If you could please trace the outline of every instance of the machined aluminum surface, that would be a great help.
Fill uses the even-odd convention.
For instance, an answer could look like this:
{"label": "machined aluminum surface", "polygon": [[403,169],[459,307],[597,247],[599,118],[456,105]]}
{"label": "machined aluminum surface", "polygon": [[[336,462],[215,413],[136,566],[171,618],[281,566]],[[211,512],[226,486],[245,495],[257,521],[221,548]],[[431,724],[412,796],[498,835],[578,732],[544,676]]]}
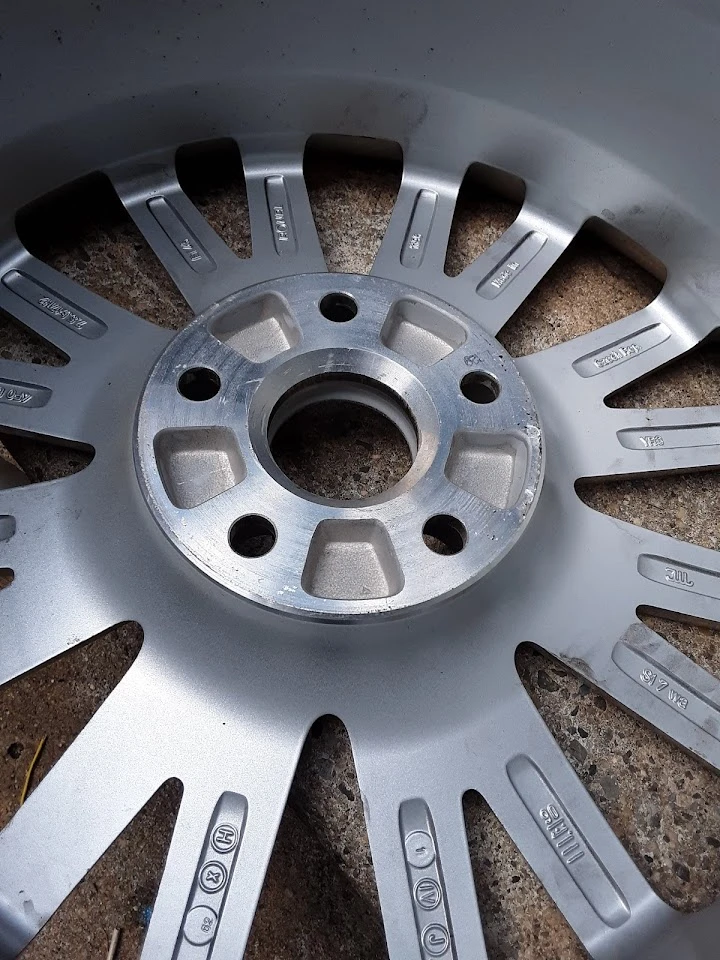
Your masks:
{"label": "machined aluminum surface", "polygon": [[[532,400],[512,361],[499,343],[443,304],[402,285],[377,278],[330,274],[312,274],[270,282],[223,300],[173,339],[152,372],[139,405],[136,450],[138,474],[152,510],[169,537],[194,564],[235,592],[287,612],[336,619],[393,612],[447,597],[490,570],[516,541],[531,518],[542,476],[541,429]],[[310,496],[286,479],[272,457],[272,438],[282,424],[304,407],[330,399],[346,399],[378,410],[398,425],[413,455],[413,466],[403,479],[381,495],[352,503]],[[244,516],[270,525],[266,553],[244,557],[242,543],[233,550],[231,531],[241,529]],[[432,552],[423,539],[423,529],[434,524],[458,540],[454,554]],[[183,377],[213,377],[212,396],[202,399],[183,397]],[[349,320],[329,320],[321,310],[339,296],[358,312]]]}
{"label": "machined aluminum surface", "polygon": [[[717,409],[624,410],[607,407],[608,396],[688,352],[719,328],[720,196],[714,186],[720,143],[716,116],[718,16],[708,3],[577,3],[566,9],[520,2],[502,10],[452,0],[439,11],[401,2],[332,9],[309,4],[226,5],[201,16],[189,5],[128,3],[110,11],[66,3],[60,44],[55,4],[33,3],[4,11],[0,144],[0,307],[71,358],[60,368],[0,360],[0,424],[4,430],[94,448],[91,466],[58,482],[21,486],[10,473],[0,493],[0,566],[15,576],[0,594],[0,684],[123,620],[138,620],[145,634],[141,654],[95,716],[0,834],[0,958],[16,957],[158,787],[172,776],[183,780],[183,797],[142,960],[229,960],[242,954],[302,744],[315,718],[333,713],[346,724],[353,746],[391,960],[478,960],[486,955],[460,803],[467,789],[481,792],[593,959],[708,960],[716,955],[720,907],[680,916],[652,890],[578,779],[518,680],[513,653],[523,640],[538,644],[707,764],[720,767],[720,682],[638,621],[639,605],[711,624],[720,621],[720,556],[702,548],[600,515],[577,498],[578,479],[646,475],[720,466]],[[28,253],[13,230],[16,208],[71,180],[101,170],[199,320],[176,338],[91,293]],[[493,338],[591,218],[668,269],[662,293],[642,312],[510,364]],[[401,487],[364,506],[320,502],[291,489],[272,464],[272,419],[338,389],[393,416],[418,455]],[[403,183],[369,278],[328,277],[303,177],[303,147],[317,133],[394,140],[403,150]],[[232,252],[183,192],[173,167],[177,145],[220,137],[238,141],[247,185],[254,254],[244,261]],[[506,233],[456,278],[443,271],[449,234],[462,176],[477,161],[525,182],[524,205]],[[515,439],[508,484],[456,494],[474,480],[473,435],[490,429]],[[253,517],[269,513],[278,539],[266,556],[231,558],[224,546],[246,484]],[[456,556],[432,556],[416,531],[449,495],[468,534]],[[323,550],[361,543],[374,565],[374,598],[348,596],[352,579],[322,565]],[[470,355],[501,387],[485,426],[453,390]],[[177,384],[198,362],[250,405],[190,399],[184,415]],[[415,533],[396,538],[390,511],[435,477],[440,485],[419,508]],[[329,332],[315,309],[323,294],[340,292],[357,300],[358,315]],[[273,566],[299,502],[309,519],[290,576]],[[408,300],[429,305],[434,340],[403,330],[393,305]],[[412,562],[391,559],[409,543],[442,573],[418,584]],[[524,449],[533,514],[511,505]],[[506,520],[494,553],[479,536]],[[337,530],[347,520],[365,524],[359,535]],[[236,324],[233,310],[250,304],[250,318]],[[258,476],[273,496],[251,488]]]}

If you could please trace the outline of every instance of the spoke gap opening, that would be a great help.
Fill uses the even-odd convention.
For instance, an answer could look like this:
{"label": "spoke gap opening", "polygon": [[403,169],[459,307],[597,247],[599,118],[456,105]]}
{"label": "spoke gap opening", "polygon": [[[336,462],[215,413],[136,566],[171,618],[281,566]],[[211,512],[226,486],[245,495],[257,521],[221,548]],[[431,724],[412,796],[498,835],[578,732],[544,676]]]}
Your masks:
{"label": "spoke gap opening", "polygon": [[638,311],[650,304],[659,295],[665,280],[665,268],[645,251],[619,231],[595,218],[585,224],[565,251],[499,333],[498,338],[510,355],[517,358],[540,351],[601,328]]}
{"label": "spoke gap opening", "polygon": [[476,162],[470,166],[463,179],[458,196],[450,233],[445,263],[445,273],[451,277],[457,276],[478,257],[488,249],[513,223],[521,209],[525,194],[525,185],[521,179],[504,171]]}
{"label": "spoke gap opening", "polygon": [[397,143],[369,138],[334,136],[312,136],[307,143],[304,159],[304,169],[310,202],[321,245],[329,271],[364,274],[369,273],[387,227],[400,186],[402,171],[402,151]]}
{"label": "spoke gap opening", "polygon": [[295,944],[302,942],[308,956],[321,957],[342,955],[346,945],[351,943],[353,960],[388,960],[361,798],[348,734],[342,723],[334,716],[322,716],[313,724],[303,749],[276,840],[249,940],[247,955],[260,957],[276,951],[277,942]]}

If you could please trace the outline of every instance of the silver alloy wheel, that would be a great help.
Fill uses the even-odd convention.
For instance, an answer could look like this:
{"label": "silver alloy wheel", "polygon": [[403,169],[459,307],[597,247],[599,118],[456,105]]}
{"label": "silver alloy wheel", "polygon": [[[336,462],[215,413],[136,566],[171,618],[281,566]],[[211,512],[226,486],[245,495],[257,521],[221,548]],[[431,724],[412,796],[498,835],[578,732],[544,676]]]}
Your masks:
{"label": "silver alloy wheel", "polygon": [[[15,957],[161,783],[178,776],[185,790],[143,957],[232,957],[242,953],[301,746],[313,719],[334,713],[348,726],[358,772],[391,959],[484,956],[484,949],[460,805],[465,790],[481,791],[593,958],[710,958],[720,914],[715,906],[689,918],[676,913],[651,890],[584,790],[529,700],[514,670],[515,647],[530,638],[710,765],[719,766],[720,683],[636,620],[640,604],[707,622],[720,622],[720,561],[716,553],[610,519],[587,508],[574,493],[579,478],[647,474],[720,465],[717,409],[630,411],[607,408],[607,396],[690,350],[717,329],[720,204],[711,188],[718,136],[710,124],[718,91],[710,71],[719,32],[716,16],[697,1],[687,7],[581,3],[554,16],[525,3],[499,17],[457,0],[437,16],[402,3],[329,13],[319,5],[197,14],[174,2],[156,10],[125,3],[121,13],[75,7],[60,31],[49,3],[6,15],[2,82],[10,92],[0,139],[0,204],[7,224],[19,205],[95,169],[105,170],[128,211],[200,319],[176,338],[108,303],[29,255],[7,226],[1,248],[0,307],[71,357],[61,370],[0,360],[0,423],[5,429],[94,447],[94,462],[74,477],[38,487],[11,486],[0,494],[0,566],[13,569],[14,582],[1,593],[0,683],[127,618],[143,624],[143,652],[91,722],[0,835],[0,957]],[[392,410],[417,447],[416,472],[377,502],[320,505],[287,485],[271,466],[272,415],[292,388],[323,387],[326,372]],[[663,292],[640,314],[512,364],[493,338],[590,217],[607,222],[668,268]],[[403,185],[370,278],[327,278],[301,174],[305,139],[317,132],[393,139],[404,151]],[[253,256],[239,261],[180,189],[173,166],[176,144],[229,135],[240,141],[250,206]],[[477,160],[521,178],[527,187],[521,214],[501,239],[454,279],[443,270],[455,202],[464,171]],[[510,478],[500,490],[476,480],[488,458],[498,476],[498,444],[485,442],[493,420],[444,423],[432,444],[436,389],[464,409],[458,363],[500,385],[502,453]],[[269,521],[277,540],[266,557],[242,556],[232,568],[232,524],[245,516],[243,484],[254,476],[284,500],[286,515],[268,518],[269,502],[256,492],[251,515]],[[216,415],[228,376],[209,361],[206,349],[223,352],[240,395],[250,381],[240,356],[255,364],[256,396],[269,385],[254,447],[230,409]],[[455,556],[423,555],[422,527],[431,516],[450,516],[465,527]],[[177,394],[183,372],[214,370],[219,401],[187,398],[185,414]],[[324,325],[308,362],[323,296],[339,293],[356,301],[358,317]],[[299,503],[313,518],[285,571],[272,564]],[[417,558],[442,574],[392,608]],[[365,569],[373,596],[357,597],[347,567]],[[405,497],[410,504],[399,527],[380,514]],[[443,480],[418,507],[412,495],[429,476]],[[496,554],[479,555],[484,527],[499,538]],[[201,552],[182,512],[200,517]],[[48,80],[66,84],[59,102],[47,101]],[[28,620],[28,600],[40,590],[47,602]],[[157,405],[156,388],[172,396],[172,410]],[[642,27],[647,49],[639,56],[632,39]],[[357,351],[344,367],[329,355]],[[190,359],[199,330],[202,364]],[[244,574],[265,565],[255,586]],[[287,586],[299,601],[277,600]]]}

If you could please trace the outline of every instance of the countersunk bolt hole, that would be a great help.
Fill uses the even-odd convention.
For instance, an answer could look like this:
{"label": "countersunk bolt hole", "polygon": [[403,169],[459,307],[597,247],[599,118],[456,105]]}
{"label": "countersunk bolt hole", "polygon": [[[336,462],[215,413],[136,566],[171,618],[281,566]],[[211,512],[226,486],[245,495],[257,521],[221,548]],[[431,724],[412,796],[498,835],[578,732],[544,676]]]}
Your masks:
{"label": "countersunk bolt hole", "polygon": [[457,518],[444,514],[439,514],[428,519],[423,528],[423,540],[428,548],[439,555],[450,556],[459,553],[467,543],[467,532],[465,527]]}
{"label": "countersunk bolt hole", "polygon": [[347,294],[338,292],[325,295],[321,300],[319,304],[319,308],[322,315],[328,320],[332,322],[341,323],[350,321],[357,315],[358,309],[357,304],[353,298]]}
{"label": "countersunk bolt hole", "polygon": [[487,374],[479,372],[472,372],[465,375],[462,379],[460,385],[462,394],[471,402],[477,404],[488,404],[494,402],[498,397],[500,393],[500,386],[496,380],[491,376]]}
{"label": "countersunk bolt hole", "polygon": [[228,538],[231,549],[241,556],[248,558],[256,558],[264,556],[272,550],[277,540],[277,533],[275,527],[267,518],[252,514],[240,518],[234,522],[230,529]]}
{"label": "countersunk bolt hole", "polygon": [[196,402],[212,399],[220,390],[221,382],[219,376],[212,369],[199,367],[187,370],[179,378],[177,388],[180,394],[187,399]]}

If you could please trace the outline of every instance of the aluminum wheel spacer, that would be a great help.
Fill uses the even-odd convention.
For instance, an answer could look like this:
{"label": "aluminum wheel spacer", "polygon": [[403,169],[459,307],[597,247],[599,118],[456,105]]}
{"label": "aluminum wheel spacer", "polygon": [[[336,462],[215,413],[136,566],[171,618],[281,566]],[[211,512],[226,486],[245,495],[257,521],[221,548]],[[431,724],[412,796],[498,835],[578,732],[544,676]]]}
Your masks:
{"label": "aluminum wheel spacer", "polygon": [[[575,480],[718,466],[717,410],[624,411],[606,408],[605,397],[682,355],[716,331],[720,217],[715,181],[717,81],[711,71],[719,33],[715,10],[705,5],[579,5],[556,14],[522,3],[502,14],[457,1],[438,12],[400,4],[328,12],[323,6],[215,10],[203,17],[179,4],[106,11],[72,5],[60,26],[50,4],[6,11],[3,33],[4,122],[0,131],[0,205],[5,226],[0,257],[0,307],[70,356],[66,369],[0,362],[0,422],[5,430],[91,445],[96,455],[89,469],[60,483],[4,489],[0,498],[0,562],[15,578],[2,592],[1,683],[126,618],[141,621],[146,638],[140,657],[85,730],[0,835],[0,957],[15,957],[160,784],[173,775],[185,784],[181,811],[145,946],[144,958],[235,957],[243,949],[301,745],[313,719],[330,712],[344,720],[353,743],[391,958],[478,957],[485,953],[461,813],[461,795],[471,787],[482,792],[592,957],[712,958],[719,920],[716,906],[687,919],[657,898],[584,790],[522,689],[512,661],[517,643],[530,638],[709,764],[718,767],[718,682],[637,621],[639,603],[715,624],[720,618],[718,554],[599,516],[577,500]],[[426,584],[427,603],[404,603],[382,533],[319,544],[367,543],[387,595],[367,600],[337,596],[346,577],[307,575],[302,615],[278,608],[261,589],[210,561],[192,562],[169,517],[240,495],[245,479],[196,504],[180,465],[200,449],[223,453],[227,483],[258,462],[280,490],[295,497],[255,447],[235,458],[233,443],[182,447],[181,429],[206,426],[174,421],[151,458],[138,432],[163,361],[174,352],[167,334],[92,295],[26,252],[11,226],[17,207],[96,169],[110,177],[121,200],[199,318],[210,319],[221,304],[313,274],[328,292],[348,292],[327,279],[302,176],[303,144],[314,133],[394,140],[404,149],[404,181],[371,276],[451,317],[486,346],[591,217],[668,269],[664,291],[643,313],[516,363],[512,383],[526,386],[541,423],[545,476],[515,547],[450,585]],[[217,137],[237,138],[243,156],[253,235],[253,257],[237,259],[184,195],[173,170],[177,145]],[[518,219],[503,237],[456,279],[443,273],[447,240],[459,186],[468,165],[478,161],[524,180],[526,197]],[[397,388],[387,408],[411,432],[423,418]],[[330,604],[394,602],[393,617],[367,606],[361,616]],[[380,511],[386,504],[335,508],[302,498],[312,509]],[[301,587],[312,538],[293,572]],[[266,412],[301,395],[278,391]],[[144,463],[156,466],[154,502]],[[213,543],[231,538],[226,516]],[[469,520],[462,558],[478,528]],[[446,479],[452,458],[434,458]]]}
{"label": "aluminum wheel spacer", "polygon": [[[174,338],[152,371],[139,406],[136,445],[137,470],[147,499],[161,527],[186,557],[233,592],[288,612],[336,619],[403,610],[451,595],[491,569],[514,544],[531,517],[542,475],[541,431],[533,402],[513,363],[499,343],[447,308],[398,284],[371,277],[315,274],[270,282],[220,302]],[[309,496],[285,479],[272,456],[272,438],[281,425],[301,408],[339,397],[377,409],[398,425],[415,459],[408,474],[383,495],[350,504]],[[264,528],[269,538],[262,553],[243,544],[242,533]],[[444,554],[433,553],[422,538],[426,527],[446,541]]]}

